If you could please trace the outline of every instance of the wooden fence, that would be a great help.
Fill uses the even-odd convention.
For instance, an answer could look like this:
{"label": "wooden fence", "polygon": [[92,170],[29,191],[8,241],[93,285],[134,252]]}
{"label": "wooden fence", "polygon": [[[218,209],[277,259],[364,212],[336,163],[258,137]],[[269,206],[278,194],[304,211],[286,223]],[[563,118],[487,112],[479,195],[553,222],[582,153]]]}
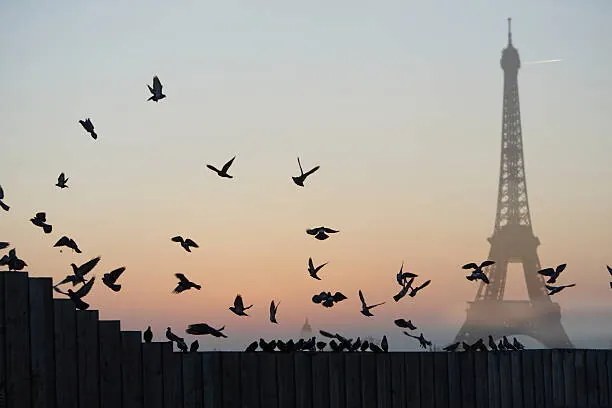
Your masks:
{"label": "wooden fence", "polygon": [[328,352],[306,353],[174,352],[170,343],[141,343],[141,332],[120,330],[120,321],[99,321],[97,311],[76,311],[70,300],[52,298],[51,278],[29,278],[25,272],[0,272],[0,402],[7,408],[174,408],[219,407],[280,408],[299,407],[317,408],[348,407],[467,407],[513,408],[524,407],[612,407],[612,350],[529,350],[517,352],[478,352],[334,353]]}

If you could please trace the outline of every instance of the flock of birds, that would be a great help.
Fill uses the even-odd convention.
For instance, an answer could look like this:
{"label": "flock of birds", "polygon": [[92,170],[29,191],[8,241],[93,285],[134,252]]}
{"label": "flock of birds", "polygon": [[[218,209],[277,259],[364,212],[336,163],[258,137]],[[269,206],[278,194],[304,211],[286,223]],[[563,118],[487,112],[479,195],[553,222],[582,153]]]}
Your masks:
{"label": "flock of birds", "polygon": [[[349,339],[341,335],[320,331],[321,335],[331,339],[329,342],[319,341],[315,338],[283,341],[279,340],[252,342],[245,351],[255,351],[258,347],[264,351],[294,351],[323,350],[327,345],[333,351],[370,351],[379,352],[388,350],[388,342],[385,335],[379,345],[360,339]],[[55,291],[66,296],[73,301],[76,309],[85,310],[90,306],[83,299],[90,293],[95,281],[95,276],[87,278],[88,274],[95,268],[101,258],[98,256],[78,266],[71,262],[72,273],[54,286]],[[400,287],[399,292],[393,296],[393,301],[398,302],[407,295],[413,298],[432,281],[428,280],[416,286],[415,281],[420,275],[403,270],[403,262],[396,276],[397,283]],[[552,286],[566,267],[566,263],[553,268],[541,269],[538,273],[548,278],[546,285],[550,296],[576,284]],[[462,268],[472,272],[465,278],[470,281],[480,281],[490,284],[484,269],[496,263],[492,259],[479,263],[466,263]],[[312,302],[330,308],[348,297],[340,292],[323,291],[312,296]],[[186,333],[193,335],[208,335],[225,338],[224,326],[217,329],[205,323],[198,323],[187,326]],[[10,271],[19,271],[24,269],[27,263],[18,257],[14,248],[0,259],[0,266],[7,266]],[[119,292],[122,286],[117,282],[127,268],[123,266],[103,274],[102,281],[112,291]],[[496,343],[489,335],[489,346],[491,350],[520,350],[525,347],[515,338],[512,344],[505,336]],[[175,273],[178,282],[172,293],[179,294],[192,289],[201,290],[201,285],[193,282],[182,273]],[[198,350],[199,344],[196,339],[188,348],[184,338],[177,336],[168,326],[165,337],[170,341],[176,343],[179,349],[185,352]],[[473,344],[457,343],[444,347],[445,351],[456,351],[461,344],[464,351],[487,351],[483,338]],[[306,229],[306,233],[321,241],[340,231],[324,226]],[[50,234],[54,228],[47,220],[46,212],[38,212],[30,221],[34,225],[42,229],[45,234]],[[307,178],[320,169],[318,165],[304,172],[299,157],[297,158],[300,174],[291,178],[297,186],[303,187]],[[167,96],[162,93],[163,86],[156,75],[153,79],[153,86],[147,85],[151,95],[148,100],[158,102]],[[239,316],[250,316],[245,312],[254,306],[245,306],[242,295],[237,294],[229,310]],[[219,169],[210,163],[205,166],[222,178],[233,178],[229,171],[236,157],[234,156]],[[358,291],[361,307],[361,313],[368,318],[374,316],[371,310],[387,302],[368,304],[362,291]],[[180,236],[170,238],[187,252],[200,247],[194,240]],[[63,235],[53,246],[70,248],[77,253],[82,252],[74,240]],[[306,268],[309,276],[317,280],[322,280],[318,275],[328,262],[316,266],[311,257]],[[98,137],[90,117],[79,122],[95,141]],[[278,324],[277,313],[280,302],[272,300],[269,309],[269,319],[271,323]],[[418,336],[402,331],[405,335],[418,341],[422,348],[430,347],[431,343],[422,333]],[[411,320],[397,319],[394,324],[402,329],[417,330]],[[61,189],[68,188],[68,179],[62,171],[55,185]],[[0,185],[0,208],[7,212],[11,208],[4,202],[5,194]],[[150,325],[143,335],[145,342],[152,341],[153,336]],[[10,244],[6,242],[0,242],[0,250],[8,248]],[[65,291],[59,287],[68,284],[72,286]],[[607,269],[612,277],[612,269],[609,265]],[[81,285],[78,289],[74,290],[77,285]]]}

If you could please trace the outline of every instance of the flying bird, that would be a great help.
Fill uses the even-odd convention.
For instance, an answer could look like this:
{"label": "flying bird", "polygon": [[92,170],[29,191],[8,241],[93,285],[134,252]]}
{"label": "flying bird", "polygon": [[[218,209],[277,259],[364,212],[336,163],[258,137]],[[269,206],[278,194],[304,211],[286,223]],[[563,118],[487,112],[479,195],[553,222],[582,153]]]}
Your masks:
{"label": "flying bird", "polygon": [[538,274],[548,277],[548,280],[545,282],[549,284],[554,284],[558,278],[560,274],[564,271],[567,265],[568,264],[561,264],[554,268],[546,268],[538,271]]}
{"label": "flying bird", "polygon": [[6,204],[3,202],[4,196],[4,192],[1,186],[0,187],[0,208],[1,208],[5,211],[9,211],[10,207]]}
{"label": "flying bird", "polygon": [[42,228],[44,232],[44,233],[48,234],[52,232],[52,225],[46,223],[46,213],[44,212],[39,212],[37,213],[36,213],[35,217],[30,219],[30,220],[34,225]]}
{"label": "flying bird", "polygon": [[278,324],[276,317],[277,310],[280,303],[280,302],[277,304],[275,304],[274,300],[272,300],[270,305],[269,316],[270,322]]}
{"label": "flying bird", "polygon": [[363,294],[361,290],[359,290],[359,296],[361,303],[361,313],[365,316],[370,317],[374,315],[369,311],[372,309],[385,303],[386,302],[383,302],[376,304],[368,306],[366,302]]}
{"label": "flying bird", "polygon": [[329,234],[340,232],[337,230],[333,230],[333,229],[321,226],[322,227],[317,227],[309,229],[306,230],[307,234],[312,235],[317,239],[320,240],[324,240],[328,238],[329,238]]}
{"label": "flying bird", "polygon": [[147,84],[147,86],[152,95],[148,99],[148,101],[152,100],[156,102],[166,97],[167,96],[162,93],[162,85],[158,77],[154,75],[153,80],[153,87],[152,87]]}
{"label": "flying bird", "polygon": [[62,291],[55,285],[54,290],[59,293],[66,295],[72,300],[76,308],[80,310],[87,310],[90,305],[82,300],[90,291],[95,281],[95,277],[92,277],[89,281],[80,287],[76,292],[69,288],[66,293]]}
{"label": "flying bird", "polygon": [[171,241],[180,243],[181,247],[187,251],[187,252],[191,252],[191,251],[190,247],[199,248],[199,246],[193,240],[189,238],[185,239],[181,236],[176,236],[170,239],[173,240]]}
{"label": "flying bird", "polygon": [[304,172],[301,165],[299,157],[297,158],[300,171],[300,176],[295,177],[291,177],[296,185],[303,187],[305,181],[307,177],[317,171],[320,167],[321,166],[316,166],[310,170],[305,173]]}
{"label": "flying bird", "polygon": [[403,328],[407,328],[411,330],[414,330],[418,328],[412,324],[411,320],[406,321],[405,319],[397,319],[393,321],[398,327]]}
{"label": "flying bird", "polygon": [[563,285],[557,286],[545,285],[545,286],[549,291],[548,295],[551,296],[563,290],[563,289],[576,286],[575,282],[574,284]]}
{"label": "flying bird", "polygon": [[180,273],[175,273],[175,277],[179,279],[179,282],[176,287],[172,292],[172,293],[177,294],[190,289],[193,288],[200,290],[201,286],[197,284],[190,281],[184,274]]}
{"label": "flying bird", "polygon": [[62,189],[64,188],[68,188],[68,185],[66,184],[69,178],[66,178],[64,173],[63,172],[59,174],[58,181],[57,180],[56,186]]}
{"label": "flying bird", "polygon": [[80,266],[78,266],[72,262],[71,266],[73,270],[73,274],[68,276],[63,280],[54,286],[56,287],[65,283],[71,282],[74,287],[79,283],[86,283],[85,276],[87,274],[97,265],[101,258],[98,256],[85,263]]}
{"label": "flying bird", "polygon": [[426,340],[424,337],[423,333],[420,334],[420,336],[416,336],[412,335],[405,331],[402,332],[407,336],[418,340],[420,344],[421,347],[425,349],[427,346],[431,346],[431,341]]}
{"label": "flying bird", "polygon": [[80,253],[82,252],[79,248],[76,242],[72,239],[66,236],[62,236],[56,243],[53,247],[60,247],[64,246],[69,248],[76,252],[76,253]]}
{"label": "flying bird", "polygon": [[414,282],[415,278],[413,276],[410,280],[403,285],[401,290],[397,294],[393,296],[393,299],[397,302],[403,298],[408,292],[409,291],[413,289],[412,284]]}
{"label": "flying bird", "polygon": [[151,331],[151,326],[148,326],[143,335],[143,338],[146,343],[151,343],[153,336],[152,329]]}
{"label": "flying bird", "polygon": [[229,178],[233,178],[233,176],[229,175],[227,172],[232,164],[236,156],[234,156],[234,157],[224,164],[221,170],[219,170],[215,167],[213,165],[207,164],[206,166],[213,171],[217,173],[220,177]]}
{"label": "flying bird", "polygon": [[313,279],[321,280],[321,279],[317,274],[328,262],[322,264],[315,267],[312,258],[309,258],[308,263],[308,271],[311,277],[315,278]]}
{"label": "flying bird", "polygon": [[483,272],[483,268],[495,264],[495,262],[491,260],[485,260],[479,264],[473,263],[469,263],[462,266],[462,269],[467,269],[465,270],[473,269],[471,275],[466,276],[466,279],[472,281],[480,279],[487,284],[489,284],[489,280],[485,273]]}
{"label": "flying bird", "polygon": [[219,337],[228,338],[222,331],[226,328],[224,326],[218,329],[216,329],[205,323],[198,323],[194,324],[190,324],[186,330],[187,333],[193,335],[211,335],[215,337]]}
{"label": "flying bird", "polygon": [[244,312],[249,309],[254,305],[250,305],[246,307],[244,306],[242,297],[239,293],[234,300],[234,305],[229,307],[229,311],[230,310],[234,313],[239,316],[247,316],[249,315]]}
{"label": "flying bird", "polygon": [[79,120],[79,122],[87,132],[91,135],[94,140],[97,139],[97,135],[95,131],[94,130],[94,126],[90,119],[91,118],[88,118],[84,120]]}
{"label": "flying bird", "polygon": [[121,291],[121,285],[116,283],[117,280],[125,270],[127,267],[121,267],[104,274],[102,280],[105,285],[115,292]]}
{"label": "flying bird", "polygon": [[414,297],[420,290],[428,286],[431,282],[431,280],[428,280],[419,286],[412,288],[409,294],[410,297]]}
{"label": "flying bird", "polygon": [[404,263],[403,261],[400,270],[396,275],[396,279],[399,285],[404,286],[408,280],[409,279],[417,277],[418,275],[411,272],[403,272],[403,267]]}
{"label": "flying bird", "polygon": [[18,258],[16,254],[16,249],[12,248],[14,249],[9,250],[8,255],[4,255],[0,260],[0,266],[8,266],[9,271],[18,271],[23,269],[27,264],[26,262]]}
{"label": "flying bird", "polygon": [[167,327],[166,333],[166,337],[170,342],[183,343],[184,343],[184,338],[182,338],[178,336],[172,332],[170,327]]}

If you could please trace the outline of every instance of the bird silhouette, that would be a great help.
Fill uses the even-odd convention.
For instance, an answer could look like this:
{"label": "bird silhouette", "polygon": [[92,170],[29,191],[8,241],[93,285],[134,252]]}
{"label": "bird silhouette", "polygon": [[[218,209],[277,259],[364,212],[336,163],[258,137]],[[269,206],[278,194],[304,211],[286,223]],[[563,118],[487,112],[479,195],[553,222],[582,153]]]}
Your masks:
{"label": "bird silhouette", "polygon": [[563,289],[576,286],[576,284],[574,283],[572,284],[556,286],[546,285],[545,286],[549,291],[548,295],[551,296],[563,290]]}
{"label": "bird silhouette", "polygon": [[66,236],[62,236],[54,245],[54,247],[60,247],[64,246],[69,248],[73,250],[73,251],[77,253],[81,253],[82,252],[79,248],[76,242],[72,239]]}
{"label": "bird silhouette", "polygon": [[197,352],[199,348],[199,343],[197,339],[190,344],[189,352]]}
{"label": "bird silhouette", "polygon": [[[608,271],[611,277],[612,277],[612,268],[610,266],[606,265]],[[612,290],[612,280],[610,283],[610,287]]]}
{"label": "bird silhouette", "polygon": [[308,271],[311,277],[315,278],[313,279],[321,280],[321,279],[317,274],[328,262],[322,264],[315,267],[312,258],[309,258],[308,263]]}
{"label": "bird silhouette", "polygon": [[414,297],[420,290],[428,286],[431,282],[431,280],[428,280],[419,286],[412,288],[409,294],[410,297]]}
{"label": "bird silhouette", "polygon": [[506,347],[505,347],[502,339],[499,339],[499,341],[497,345],[499,351],[505,351],[506,349]]}
{"label": "bird silhouette", "polygon": [[146,100],[148,101],[152,100],[156,102],[166,97],[167,96],[162,93],[162,85],[158,77],[154,75],[153,80],[153,87],[152,87],[147,84],[147,86],[152,95]]}
{"label": "bird silhouette", "polygon": [[270,322],[278,324],[277,320],[276,319],[276,315],[280,302],[277,304],[275,304],[274,300],[272,300],[270,305],[269,316]]}
{"label": "bird silhouette", "polygon": [[489,347],[494,351],[498,351],[498,348],[492,336],[490,335],[489,334],[488,339]]}
{"label": "bird silhouette", "polygon": [[183,343],[184,343],[184,338],[180,337],[173,333],[170,327],[167,327],[166,333],[166,337],[170,342]]}
{"label": "bird silhouette", "polygon": [[372,309],[385,303],[386,302],[383,302],[368,306],[366,302],[363,294],[361,290],[359,290],[359,296],[361,303],[361,313],[365,316],[369,317],[374,316],[370,311]]}
{"label": "bird silhouette", "polygon": [[265,352],[273,352],[277,345],[277,341],[275,340],[269,341],[271,342],[266,342],[264,339],[260,338],[259,343],[259,347]]}
{"label": "bird silhouette", "polygon": [[127,267],[121,267],[104,274],[102,280],[105,285],[115,292],[120,291],[122,285],[116,283],[117,280],[125,270]]}
{"label": "bird silhouette", "polygon": [[401,267],[399,271],[396,276],[396,279],[399,285],[403,287],[405,286],[409,279],[418,277],[418,275],[411,272],[403,272],[404,261],[403,263],[402,261]]}
{"label": "bird silhouette", "polygon": [[229,311],[230,310],[234,313],[239,316],[247,316],[249,315],[244,312],[249,309],[254,305],[250,305],[246,307],[244,306],[242,297],[239,293],[234,300],[234,305],[229,307]]}
{"label": "bird silhouette", "polygon": [[0,266],[8,266],[9,271],[19,271],[23,269],[27,264],[26,262],[19,258],[16,253],[16,249],[12,248],[14,249],[9,250],[9,253],[0,258]]}
{"label": "bird silhouette", "polygon": [[217,173],[220,177],[229,178],[233,178],[233,176],[232,176],[227,173],[229,169],[236,157],[237,156],[233,156],[229,161],[224,164],[221,170],[219,170],[215,167],[213,165],[207,164],[206,167]]}
{"label": "bird silhouette", "polygon": [[483,272],[483,268],[495,264],[495,262],[491,260],[485,260],[479,264],[473,263],[468,263],[462,266],[462,269],[467,269],[465,270],[473,269],[472,273],[465,278],[471,281],[480,279],[487,284],[489,284],[489,280],[485,273]]}
{"label": "bird silhouette", "polygon": [[407,336],[418,340],[419,342],[421,347],[425,349],[427,346],[431,346],[431,341],[425,339],[423,333],[420,334],[420,336],[415,336],[405,331],[402,332]]}
{"label": "bird silhouette", "polygon": [[245,352],[253,352],[257,350],[258,346],[258,342],[257,341],[253,341],[255,342],[250,343],[245,350]]}
{"label": "bird silhouette", "polygon": [[221,332],[225,329],[225,325],[218,329],[216,329],[209,325],[205,323],[197,323],[195,324],[190,324],[186,330],[187,334],[198,335],[211,335],[215,337],[220,337],[227,338],[227,336]]}
{"label": "bird silhouette", "polygon": [[503,336],[502,341],[502,343],[505,349],[508,350],[516,350],[516,347],[511,343],[509,341],[506,336]]}
{"label": "bird silhouette", "polygon": [[151,342],[153,338],[153,334],[151,328],[151,326],[148,326],[143,335],[143,338],[146,343],[151,343]]}
{"label": "bird silhouette", "polygon": [[460,342],[456,342],[456,343],[451,344],[443,348],[443,350],[448,352],[452,352],[456,351],[458,347],[460,344]]}
{"label": "bird silhouette", "polygon": [[312,235],[317,239],[320,240],[324,240],[328,238],[329,238],[329,234],[340,232],[337,230],[333,230],[333,229],[321,226],[322,227],[317,227],[309,229],[306,230],[307,234]]}
{"label": "bird silhouette", "polygon": [[10,207],[11,206],[9,206],[3,202],[4,196],[4,192],[2,188],[2,186],[0,186],[0,208],[1,208],[5,211],[9,211]]}
{"label": "bird silhouette", "polygon": [[398,302],[400,300],[411,290],[413,289],[412,285],[415,279],[413,276],[412,278],[403,285],[401,290],[397,294],[393,296],[394,301]]}
{"label": "bird silhouette", "polygon": [[513,343],[512,343],[514,347],[518,350],[522,350],[526,347],[515,337],[513,339]]}
{"label": "bird silhouette", "polygon": [[388,345],[388,341],[386,335],[383,335],[383,337],[381,341],[381,347],[384,352],[388,352],[389,347]]}
{"label": "bird silhouette", "polygon": [[63,284],[71,282],[73,286],[77,285],[79,283],[86,283],[85,277],[98,263],[102,257],[98,257],[94,258],[79,266],[78,266],[72,262],[71,266],[73,270],[73,274],[68,276],[62,281],[55,285],[56,287]]}
{"label": "bird silhouette", "polygon": [[190,247],[199,248],[199,246],[193,240],[189,238],[185,239],[181,236],[176,236],[170,239],[173,240],[171,241],[180,243],[181,247],[187,251],[187,252],[191,252],[191,251]]}
{"label": "bird silhouette", "polygon": [[95,131],[94,130],[94,126],[89,117],[84,120],[79,120],[79,122],[87,132],[91,135],[94,140],[97,139],[97,135]]}
{"label": "bird silhouette", "polygon": [[406,321],[405,319],[397,319],[393,321],[398,327],[403,328],[407,328],[411,330],[414,330],[418,328],[412,324],[411,320]]}
{"label": "bird silhouette", "polygon": [[561,264],[554,268],[546,268],[538,271],[538,274],[548,277],[548,280],[545,282],[549,284],[554,284],[558,278],[560,274],[564,271],[567,265],[568,264]]}
{"label": "bird silhouette", "polygon": [[64,173],[62,171],[59,176],[57,181],[56,186],[62,189],[64,188],[68,188],[68,185],[66,184],[69,178],[66,178]]}
{"label": "bird silhouette", "polygon": [[57,286],[53,288],[57,292],[68,296],[73,302],[76,308],[80,310],[87,310],[90,305],[82,300],[90,291],[95,281],[95,277],[92,277],[88,282],[83,285],[76,291],[69,289],[65,292],[61,291]]}
{"label": "bird silhouette", "polygon": [[183,341],[179,342],[176,342],[177,347],[181,352],[186,353],[188,352],[188,348],[187,344]]}
{"label": "bird silhouette", "polygon": [[44,233],[48,234],[52,232],[52,225],[46,223],[46,213],[44,212],[39,212],[37,213],[36,213],[35,217],[30,219],[30,220],[34,225],[42,228],[44,232]]}
{"label": "bird silhouette", "polygon": [[8,242],[0,242],[0,249],[4,249],[8,247],[11,244]]}
{"label": "bird silhouette", "polygon": [[323,341],[317,341],[316,346],[317,350],[322,351],[327,345],[327,343]]}
{"label": "bird silhouette", "polygon": [[180,273],[175,273],[175,277],[179,279],[179,282],[176,287],[172,292],[172,293],[177,294],[183,292],[192,288],[199,290],[201,289],[201,286],[195,283],[190,281],[184,274]]}
{"label": "bird silhouette", "polygon": [[320,167],[321,166],[316,166],[310,170],[305,173],[302,168],[301,163],[299,157],[297,159],[300,170],[300,176],[295,177],[291,177],[296,185],[303,187],[305,181],[307,177],[317,171]]}

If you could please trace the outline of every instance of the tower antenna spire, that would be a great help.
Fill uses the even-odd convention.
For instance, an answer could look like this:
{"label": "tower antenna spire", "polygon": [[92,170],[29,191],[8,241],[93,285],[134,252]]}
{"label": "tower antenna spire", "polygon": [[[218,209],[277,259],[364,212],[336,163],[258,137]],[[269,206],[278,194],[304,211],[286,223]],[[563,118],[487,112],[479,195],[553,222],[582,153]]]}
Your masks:
{"label": "tower antenna spire", "polygon": [[508,20],[508,44],[511,45],[512,43],[511,23],[511,21],[512,19],[510,17],[506,20]]}

